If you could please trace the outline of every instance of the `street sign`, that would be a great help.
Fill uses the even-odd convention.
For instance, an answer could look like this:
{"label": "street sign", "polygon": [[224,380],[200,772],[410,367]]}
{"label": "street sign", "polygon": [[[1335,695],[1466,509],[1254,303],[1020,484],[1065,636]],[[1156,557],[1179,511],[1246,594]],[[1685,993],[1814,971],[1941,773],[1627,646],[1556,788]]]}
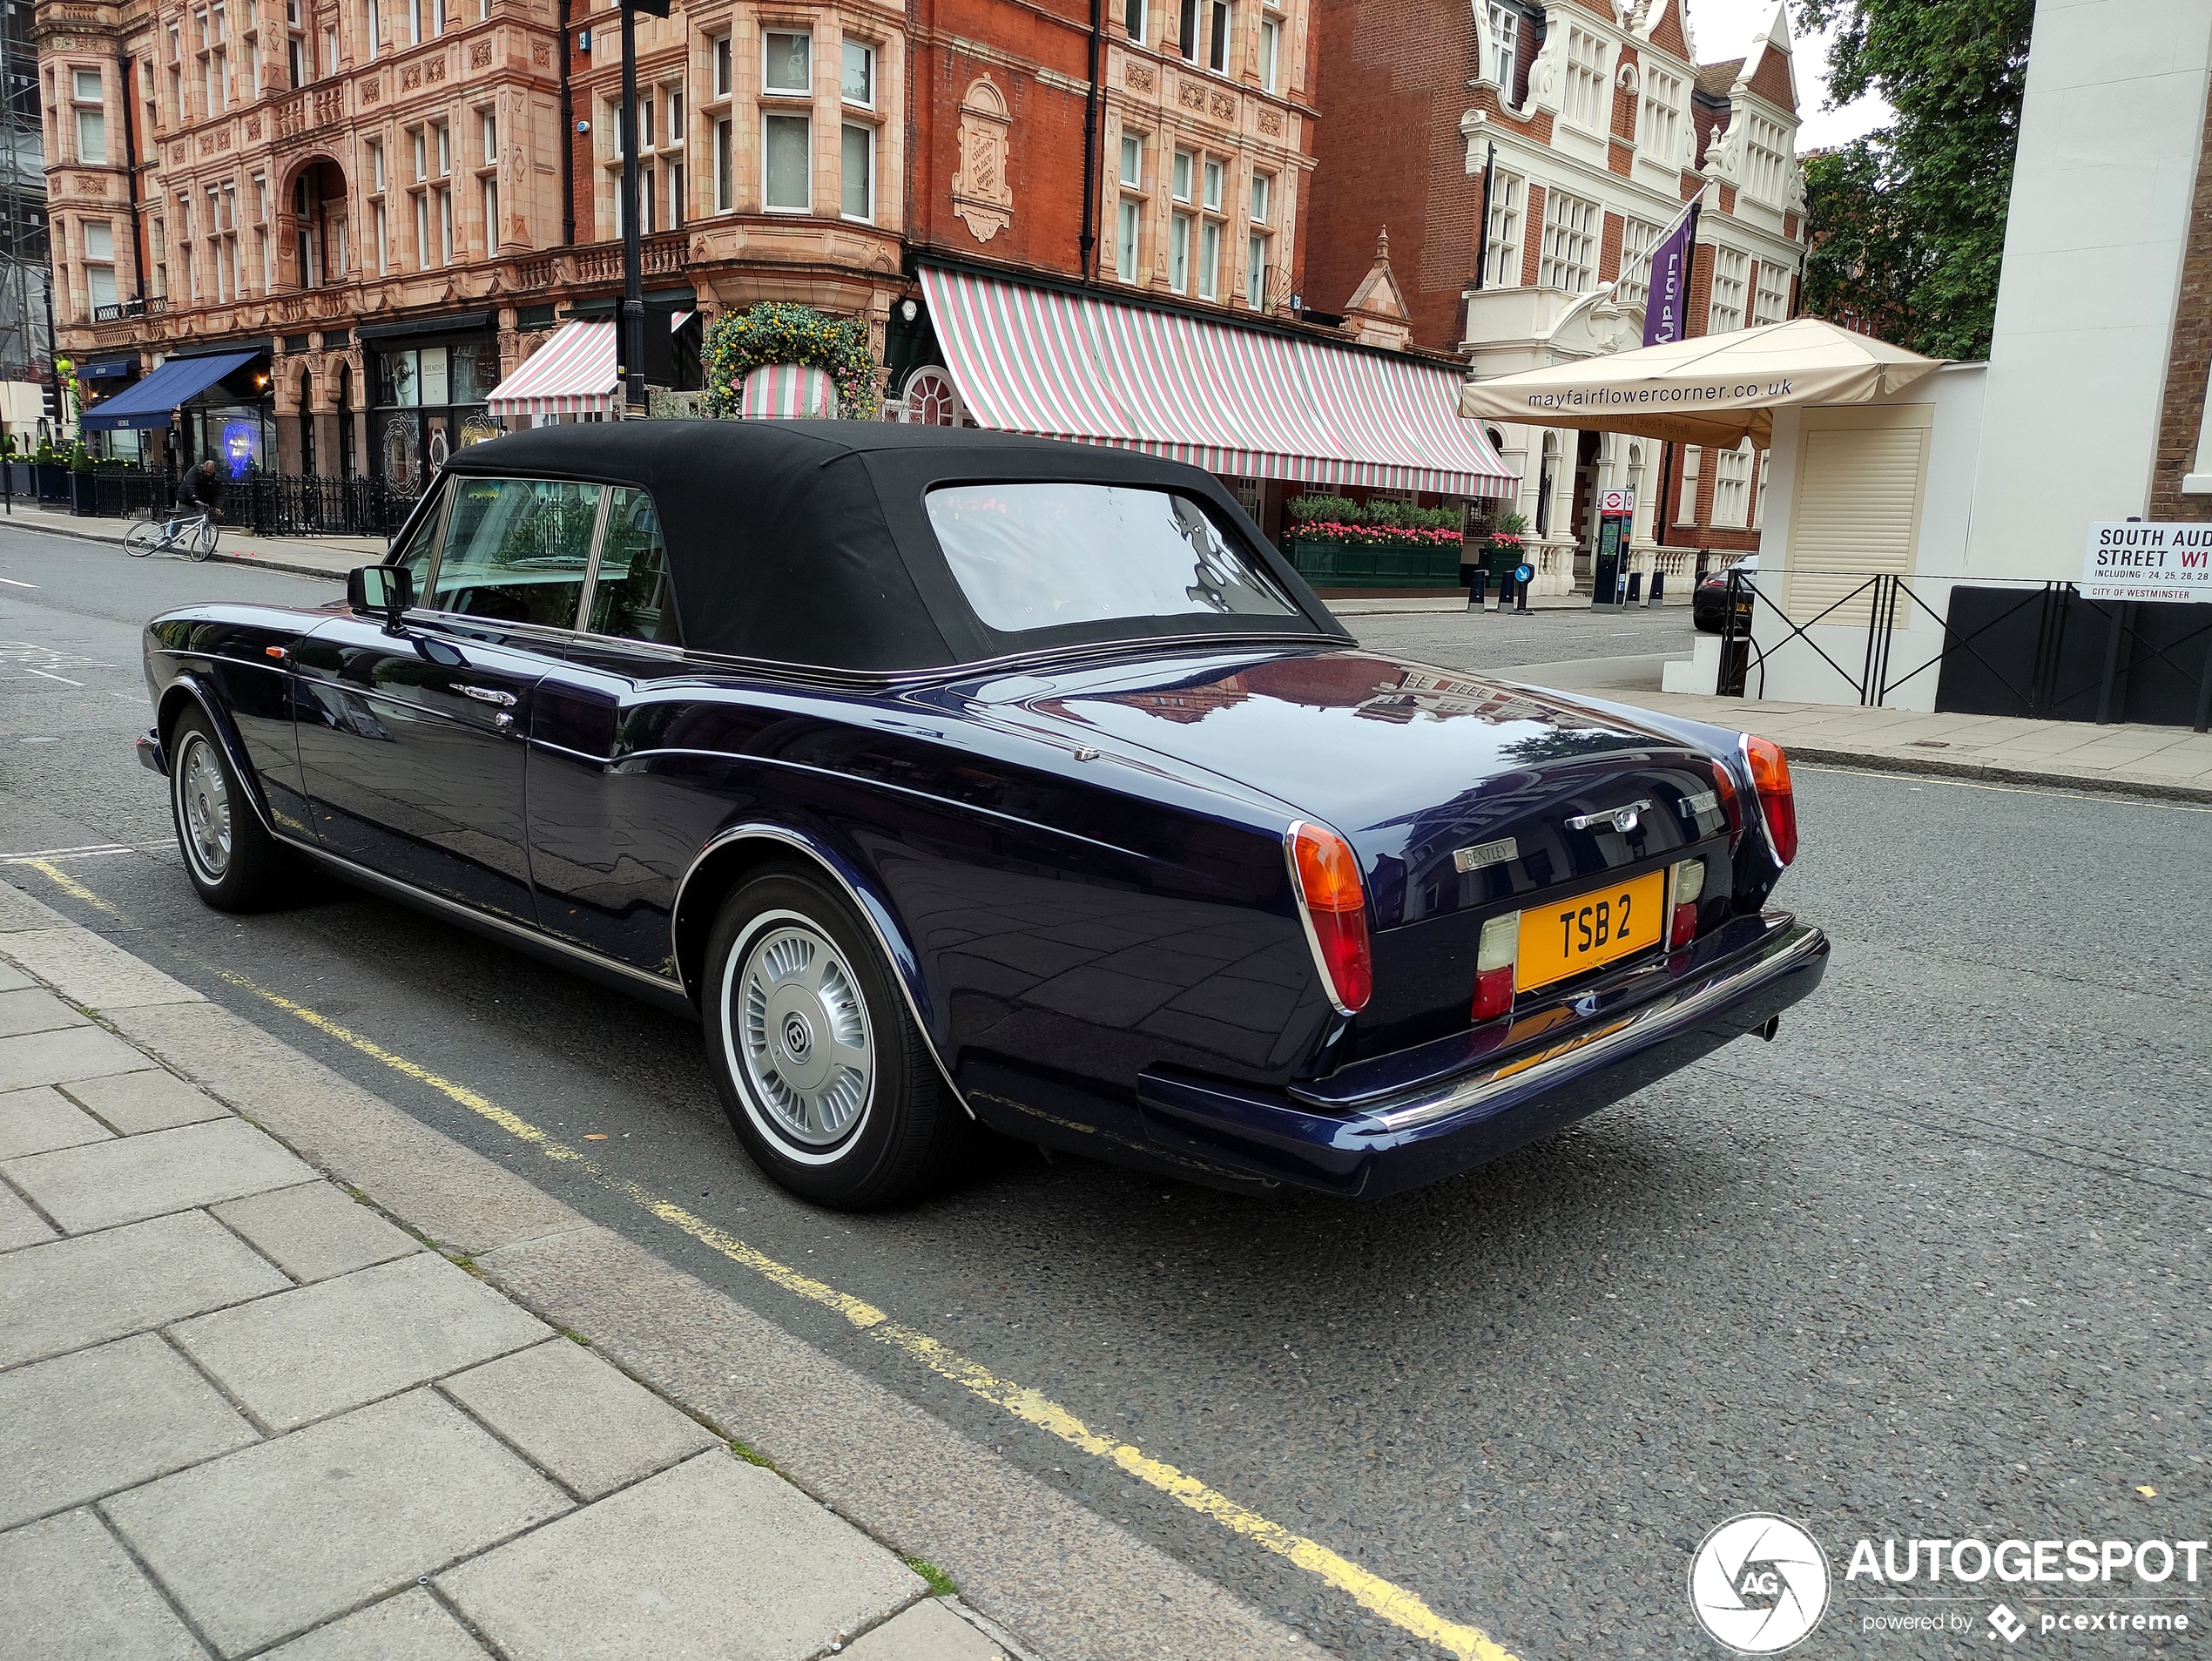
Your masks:
{"label": "street sign", "polygon": [[2097,523],[2089,527],[2083,575],[2078,589],[2084,598],[2107,601],[2152,601],[2212,603],[2212,523]]}
{"label": "street sign", "polygon": [[1612,490],[1602,493],[1600,510],[1602,515],[1632,515],[1635,507],[1635,492],[1625,490]]}
{"label": "street sign", "polygon": [[1516,583],[1525,584],[1532,580],[1534,574],[1533,567],[1526,563],[1517,567],[1514,574]]}

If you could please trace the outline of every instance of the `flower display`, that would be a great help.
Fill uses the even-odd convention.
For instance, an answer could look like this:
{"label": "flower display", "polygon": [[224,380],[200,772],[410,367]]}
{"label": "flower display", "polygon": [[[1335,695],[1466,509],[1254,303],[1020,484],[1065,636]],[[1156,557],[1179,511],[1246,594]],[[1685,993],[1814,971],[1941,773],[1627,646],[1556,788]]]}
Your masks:
{"label": "flower display", "polygon": [[1315,519],[1298,524],[1295,534],[1303,538],[1368,547],[1461,546],[1465,539],[1460,531],[1439,528],[1414,528]]}
{"label": "flower display", "polygon": [[735,417],[741,414],[741,393],[745,378],[754,369],[769,365],[790,363],[824,370],[835,383],[840,414],[849,419],[868,419],[878,412],[880,369],[868,348],[866,326],[857,318],[832,318],[811,307],[784,301],[761,301],[743,311],[724,313],[707,327],[704,341],[705,413],[712,417]]}

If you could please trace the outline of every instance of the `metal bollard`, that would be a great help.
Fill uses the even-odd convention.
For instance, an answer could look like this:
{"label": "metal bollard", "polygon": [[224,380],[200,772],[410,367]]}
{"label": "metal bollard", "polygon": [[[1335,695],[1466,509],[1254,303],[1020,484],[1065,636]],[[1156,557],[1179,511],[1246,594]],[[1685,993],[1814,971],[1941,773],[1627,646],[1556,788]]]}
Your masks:
{"label": "metal bollard", "polygon": [[1663,571],[1655,571],[1652,574],[1647,604],[1651,607],[1660,607],[1662,604]]}
{"label": "metal bollard", "polygon": [[1487,570],[1478,565],[1473,569],[1470,575],[1467,609],[1471,612],[1484,610],[1487,596]]}

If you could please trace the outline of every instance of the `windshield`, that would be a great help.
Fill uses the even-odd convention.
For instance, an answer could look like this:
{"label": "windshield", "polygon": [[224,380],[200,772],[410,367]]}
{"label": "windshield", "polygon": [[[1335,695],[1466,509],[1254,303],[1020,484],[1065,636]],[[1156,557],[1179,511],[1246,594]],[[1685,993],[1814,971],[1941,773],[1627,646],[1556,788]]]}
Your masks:
{"label": "windshield", "polygon": [[944,486],[928,492],[927,504],[933,528],[968,603],[987,626],[1006,634],[1100,621],[1202,615],[1238,615],[1264,620],[1304,617],[1252,554],[1195,498],[1161,489],[1060,481]]}

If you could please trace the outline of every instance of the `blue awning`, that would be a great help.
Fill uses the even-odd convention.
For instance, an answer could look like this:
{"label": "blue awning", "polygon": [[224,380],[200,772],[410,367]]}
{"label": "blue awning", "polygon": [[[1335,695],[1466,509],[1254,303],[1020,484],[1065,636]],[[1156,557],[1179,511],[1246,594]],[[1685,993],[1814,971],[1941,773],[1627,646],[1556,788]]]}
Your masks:
{"label": "blue awning", "polygon": [[145,379],[85,412],[79,424],[86,431],[166,428],[174,408],[219,380],[252,361],[258,353],[242,352],[169,360]]}

